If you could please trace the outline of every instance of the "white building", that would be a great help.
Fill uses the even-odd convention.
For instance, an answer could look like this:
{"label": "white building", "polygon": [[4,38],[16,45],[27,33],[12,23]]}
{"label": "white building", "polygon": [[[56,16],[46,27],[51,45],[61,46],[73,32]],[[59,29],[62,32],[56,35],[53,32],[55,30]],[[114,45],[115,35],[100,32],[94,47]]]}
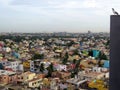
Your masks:
{"label": "white building", "polygon": [[13,70],[14,71],[20,70],[23,71],[23,68],[21,67],[23,67],[20,63],[20,61],[9,61],[1,63],[3,64],[3,67],[4,65],[6,70],[8,68]]}
{"label": "white building", "polygon": [[56,64],[55,66],[54,64],[54,68],[59,71],[63,71],[61,70],[67,71],[67,66],[65,65]]}
{"label": "white building", "polygon": [[56,86],[57,86],[56,81],[57,80],[53,79],[50,84],[50,89],[53,90],[58,90]]}
{"label": "white building", "polygon": [[3,66],[7,66],[9,62],[7,61],[0,61],[0,62]]}
{"label": "white building", "polygon": [[19,66],[20,62],[18,61],[13,61],[11,62],[10,60],[9,65],[12,69],[13,71],[17,71],[19,68]]}

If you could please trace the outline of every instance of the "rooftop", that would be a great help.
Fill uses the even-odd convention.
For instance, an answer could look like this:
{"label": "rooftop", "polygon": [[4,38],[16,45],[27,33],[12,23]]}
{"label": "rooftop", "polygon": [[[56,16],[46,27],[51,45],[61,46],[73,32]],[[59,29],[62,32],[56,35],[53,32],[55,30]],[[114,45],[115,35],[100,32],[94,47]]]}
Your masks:
{"label": "rooftop", "polygon": [[16,72],[3,70],[0,70],[0,75],[11,75],[16,74]]}

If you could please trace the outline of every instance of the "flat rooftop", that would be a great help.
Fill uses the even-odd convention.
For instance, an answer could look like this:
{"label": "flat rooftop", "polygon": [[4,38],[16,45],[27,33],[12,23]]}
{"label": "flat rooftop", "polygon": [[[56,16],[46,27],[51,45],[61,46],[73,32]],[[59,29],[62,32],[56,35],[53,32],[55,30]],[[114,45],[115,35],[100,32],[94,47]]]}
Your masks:
{"label": "flat rooftop", "polygon": [[16,72],[4,70],[0,70],[0,75],[11,75],[16,74]]}

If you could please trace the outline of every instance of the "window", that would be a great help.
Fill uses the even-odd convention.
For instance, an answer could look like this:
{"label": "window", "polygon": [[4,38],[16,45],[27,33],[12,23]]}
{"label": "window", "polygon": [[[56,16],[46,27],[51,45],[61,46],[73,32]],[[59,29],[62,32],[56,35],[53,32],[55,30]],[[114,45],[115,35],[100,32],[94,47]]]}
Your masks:
{"label": "window", "polygon": [[30,65],[33,67],[35,65]]}
{"label": "window", "polygon": [[34,68],[31,68],[31,71],[34,71]]}
{"label": "window", "polygon": [[9,80],[12,81],[12,78]]}
{"label": "window", "polygon": [[6,77],[3,78],[6,79]]}
{"label": "window", "polygon": [[32,83],[32,87],[34,84],[35,83]]}

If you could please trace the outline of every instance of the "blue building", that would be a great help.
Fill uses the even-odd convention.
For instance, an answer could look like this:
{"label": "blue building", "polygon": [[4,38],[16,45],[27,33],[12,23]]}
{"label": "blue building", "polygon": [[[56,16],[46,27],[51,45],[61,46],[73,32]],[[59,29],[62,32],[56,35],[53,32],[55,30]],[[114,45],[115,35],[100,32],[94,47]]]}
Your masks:
{"label": "blue building", "polygon": [[95,57],[95,58],[99,56],[100,51],[97,50],[93,50],[93,57]]}
{"label": "blue building", "polygon": [[103,67],[108,68],[109,68],[109,61],[107,59],[105,62],[104,60],[104,64]]}

